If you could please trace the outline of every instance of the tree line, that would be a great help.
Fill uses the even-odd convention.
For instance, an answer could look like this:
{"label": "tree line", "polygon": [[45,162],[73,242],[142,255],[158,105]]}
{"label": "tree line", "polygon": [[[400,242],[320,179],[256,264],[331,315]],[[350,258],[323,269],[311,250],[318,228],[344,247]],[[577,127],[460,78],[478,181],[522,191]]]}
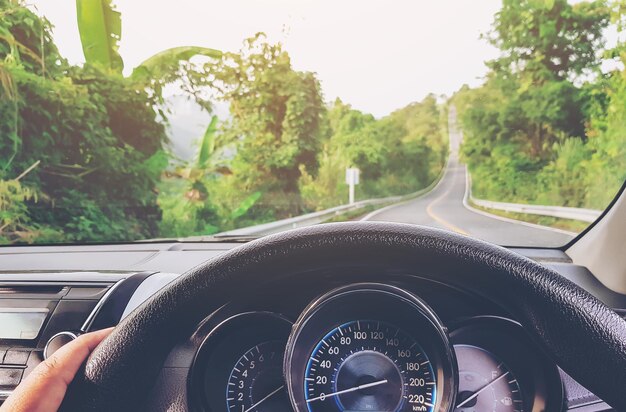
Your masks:
{"label": "tree line", "polygon": [[[477,197],[501,201],[605,209],[626,179],[626,52],[623,36],[626,3],[598,1],[569,2],[565,0],[504,0],[502,7],[495,17],[491,32],[484,37],[501,51],[500,57],[488,63],[489,72],[483,85],[477,88],[464,87],[450,100],[458,107],[465,141],[462,146],[462,154],[473,176],[473,191]],[[609,28],[619,32],[618,45],[607,45],[605,34]]]}
{"label": "tree line", "polygon": [[[163,51],[135,69],[132,76],[122,76],[117,44],[121,35],[119,17],[109,0],[105,0],[96,11],[106,24],[81,27],[81,39],[93,43],[104,34],[105,46],[85,49],[86,64],[74,67],[61,56],[52,38],[50,22],[34,13],[19,0],[0,0],[0,243],[29,243],[127,241],[149,238],[206,235],[231,228],[278,219],[345,203],[344,168],[357,166],[363,170],[363,182],[358,193],[360,198],[406,193],[427,186],[441,170],[446,154],[445,108],[433,95],[380,119],[354,109],[340,100],[326,104],[316,74],[294,70],[289,56],[280,44],[270,44],[261,33],[245,41],[243,48],[235,53],[222,53],[212,49],[184,47]],[[191,161],[179,161],[167,150],[168,113],[162,87],[173,82],[210,113],[212,104],[219,99],[229,105],[230,117],[220,120],[215,116],[199,138],[196,158]],[[190,61],[199,54],[205,58],[199,62]],[[78,0],[79,11],[89,3]],[[114,31],[95,33],[105,27]]]}
{"label": "tree line", "polygon": [[[463,87],[446,102],[433,94],[381,118],[359,111],[340,99],[328,103],[315,73],[294,70],[288,52],[259,34],[244,41],[241,50],[227,53],[202,47],[184,46],[159,52],[124,77],[117,44],[121,36],[121,18],[109,0],[77,0],[79,28],[87,62],[80,66],[71,65],[61,56],[52,38],[50,22],[34,13],[20,0],[0,0],[0,243],[98,242],[203,235],[328,208],[348,201],[344,175],[346,167],[359,167],[363,176],[356,195],[360,199],[411,193],[427,186],[439,175],[447,155],[447,105],[455,105],[464,135],[461,155],[472,173],[475,196],[495,200],[603,209],[626,178],[626,47],[621,36],[626,20],[625,1],[504,0],[485,39],[501,51],[499,58],[487,63],[489,71],[480,88]],[[194,160],[180,161],[168,150],[168,107],[162,91],[167,84],[174,84],[209,113],[218,100],[230,107],[228,119],[213,117],[198,140]],[[618,45],[607,45],[605,34],[609,29],[618,30]]]}

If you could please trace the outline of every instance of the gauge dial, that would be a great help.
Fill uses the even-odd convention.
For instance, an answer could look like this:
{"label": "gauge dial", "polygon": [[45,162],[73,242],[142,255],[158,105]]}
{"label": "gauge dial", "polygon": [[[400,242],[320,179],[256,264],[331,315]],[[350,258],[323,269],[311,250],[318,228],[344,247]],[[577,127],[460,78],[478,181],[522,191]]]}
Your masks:
{"label": "gauge dial", "polygon": [[282,372],[282,363],[284,352],[284,342],[278,341],[270,341],[256,345],[241,356],[233,368],[230,374],[227,387],[227,406],[229,411],[236,412],[278,412],[290,410]]}
{"label": "gauge dial", "polygon": [[359,320],[344,324],[334,329],[321,340],[312,353],[306,370],[305,383],[305,394],[309,412],[334,411],[433,411],[436,394],[433,369],[427,356],[417,342],[403,331],[390,324],[371,320]]}
{"label": "gauge dial", "polygon": [[288,341],[285,359],[285,373],[291,402],[296,412],[419,412],[448,411],[453,407],[456,385],[455,358],[445,330],[440,321],[428,306],[413,294],[393,286],[370,283],[364,283],[341,287],[329,292],[310,304],[295,324]]}
{"label": "gauge dial", "polygon": [[228,312],[224,315],[217,314],[205,327],[210,331],[203,342],[194,360],[190,378],[191,395],[191,409],[195,411],[214,412],[285,412],[292,411],[286,389],[282,365],[287,337],[291,329],[291,322],[279,314],[268,312],[244,312],[227,318]]}
{"label": "gauge dial", "polygon": [[501,317],[482,316],[465,319],[453,325],[450,335],[456,356],[458,367],[458,389],[454,412],[537,412],[562,410],[563,401],[563,387],[558,368],[529,337],[529,335],[519,323]]}
{"label": "gauge dial", "polygon": [[491,353],[481,348],[472,345],[460,344],[454,346],[457,357],[459,373],[459,386],[455,411],[462,412],[525,412],[521,388],[516,378],[503,362],[498,359]]}

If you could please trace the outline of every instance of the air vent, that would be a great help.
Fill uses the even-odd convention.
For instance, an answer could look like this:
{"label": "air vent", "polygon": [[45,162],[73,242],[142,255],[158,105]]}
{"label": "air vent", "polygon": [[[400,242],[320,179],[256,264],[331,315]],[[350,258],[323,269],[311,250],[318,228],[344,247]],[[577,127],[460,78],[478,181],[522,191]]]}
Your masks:
{"label": "air vent", "polygon": [[37,295],[41,294],[50,295],[55,295],[60,293],[64,290],[65,286],[59,285],[14,285],[8,286],[0,286],[0,295],[9,295],[22,294]]}

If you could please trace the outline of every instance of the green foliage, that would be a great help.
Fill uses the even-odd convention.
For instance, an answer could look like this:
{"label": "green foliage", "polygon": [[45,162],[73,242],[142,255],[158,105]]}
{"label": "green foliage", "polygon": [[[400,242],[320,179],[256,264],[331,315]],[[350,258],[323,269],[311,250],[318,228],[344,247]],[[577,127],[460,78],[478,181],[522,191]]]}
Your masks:
{"label": "green foliage", "polygon": [[172,238],[199,235],[209,235],[217,232],[221,229],[217,225],[220,219],[214,207],[204,199],[200,199],[197,192],[190,188],[187,180],[176,177],[165,177],[159,184],[159,192],[158,203],[163,212],[159,227],[160,237]]}
{"label": "green foliage", "polygon": [[246,198],[237,208],[233,210],[230,216],[231,220],[235,220],[243,216],[255,205],[257,201],[261,198],[262,194],[261,192],[256,192]]}
{"label": "green foliage", "polygon": [[164,50],[148,58],[133,70],[131,77],[135,80],[144,84],[157,79],[168,78],[172,73],[176,73],[181,62],[189,60],[196,56],[203,56],[215,59],[221,58],[222,52],[217,50],[204,47],[192,46],[180,46]]}
{"label": "green foliage", "polygon": [[[0,179],[6,180],[18,175],[36,162],[39,166],[20,181],[21,186],[38,196],[14,196],[12,210],[25,210],[28,214],[19,220],[33,233],[43,229],[60,234],[57,238],[67,241],[104,241],[137,239],[157,235],[160,211],[156,204],[155,187],[168,160],[160,148],[166,137],[164,126],[156,122],[156,112],[147,104],[148,94],[122,77],[89,65],[81,68],[67,66],[51,42],[49,24],[19,4],[5,0],[2,8],[13,11],[0,21],[0,31],[7,31],[26,48],[40,54],[40,59],[30,59],[22,53],[18,57],[9,44],[0,42],[3,78],[10,79],[10,88],[5,88],[0,105]],[[44,236],[23,235],[21,241],[46,241]]]}
{"label": "green foliage", "polygon": [[319,154],[319,167],[315,175],[309,174],[305,168],[301,167],[300,191],[304,200],[306,210],[321,210],[345,203],[347,202],[347,187],[345,184],[345,168],[346,163],[336,151],[330,150],[329,143],[326,143]]}
{"label": "green foliage", "polygon": [[[71,67],[61,58],[51,40],[49,24],[15,1],[1,0],[6,15],[0,24],[1,80],[0,123],[0,192],[3,242],[64,241],[68,242],[123,241],[144,238],[204,235],[343,203],[345,166],[356,166],[364,170],[360,196],[379,196],[414,191],[428,184],[443,164],[445,148],[440,121],[441,111],[433,97],[378,120],[339,102],[329,109],[324,103],[316,75],[293,70],[289,57],[280,44],[268,44],[261,34],[247,41],[241,52],[224,54],[207,48],[184,47],[167,50],[148,59],[127,78],[121,76],[122,63],[116,48],[121,35],[120,17],[109,1],[77,2],[83,45],[88,63],[83,67]],[[166,138],[164,125],[158,122],[153,104],[162,101],[160,93],[164,84],[182,78],[192,87],[210,87],[230,106],[232,117],[222,125],[214,115],[199,141],[197,157],[189,163],[175,165],[162,147]],[[199,54],[211,58],[202,70],[181,64]],[[34,164],[38,165],[20,181],[7,180]]]}
{"label": "green foliage", "polygon": [[447,134],[442,115],[443,109],[438,105],[434,96],[429,96],[421,102],[411,104],[379,120],[353,109],[339,100],[335,101],[328,111],[329,132],[330,136],[320,155],[317,177],[304,171],[300,186],[308,208],[313,209],[324,208],[343,203],[347,200],[347,187],[344,181],[346,167],[358,167],[361,171],[362,182],[357,188],[358,198],[369,198],[411,193],[427,186],[434,180],[443,167],[447,146]]}
{"label": "green foliage", "polygon": [[22,187],[18,180],[0,180],[0,223],[1,233],[13,233],[19,230],[19,228],[29,222],[29,217],[25,202],[31,200],[36,200],[36,193],[31,189]]}
{"label": "green foliage", "polygon": [[[585,166],[587,171],[585,185],[587,191],[584,204],[594,208],[604,208],[612,199],[616,191],[626,180],[626,69],[615,73],[608,79],[606,86],[607,105],[605,112],[595,113],[590,120],[589,140],[587,145],[592,154]],[[626,52],[621,54],[622,64],[626,64]]]}
{"label": "green foliage", "polygon": [[118,51],[122,33],[122,25],[121,14],[115,10],[111,0],[76,0],[77,18],[79,31],[84,54],[87,62],[99,66],[103,69],[121,73],[123,69],[123,61]]}
{"label": "green foliage", "polygon": [[588,171],[586,165],[591,156],[591,150],[582,140],[574,138],[569,138],[561,143],[556,145],[554,152],[554,160],[542,169],[538,176],[539,187],[546,188],[537,194],[536,201],[541,204],[570,206],[577,207],[581,205],[581,201],[585,200],[588,187],[586,183]]}
{"label": "green foliage", "polygon": [[246,41],[245,48],[238,53],[227,53],[217,67],[210,65],[208,70],[213,73],[221,90],[223,100],[230,104],[232,118],[223,130],[225,140],[234,143],[236,153],[231,165],[232,176],[228,180],[230,184],[236,186],[240,193],[260,192],[281,205],[276,208],[277,214],[286,216],[300,213],[303,208],[298,186],[301,166],[314,171],[317,167],[317,155],[320,143],[322,117],[325,110],[318,81],[313,74],[293,71],[288,55],[279,44],[271,45],[264,41],[261,34]]}
{"label": "green foliage", "polygon": [[65,61],[59,57],[57,48],[52,42],[49,22],[38,17],[25,7],[20,0],[0,0],[0,54],[3,58],[3,63],[7,65],[21,65],[24,69],[45,77],[48,71],[54,74],[64,65]]}
{"label": "green foliage", "polygon": [[364,179],[380,175],[380,170],[376,166],[383,162],[389,149],[379,134],[381,128],[375,118],[369,114],[364,114],[337,100],[329,113],[331,133],[331,150],[340,153],[346,167],[359,167],[364,174]]}
{"label": "green foliage", "polygon": [[609,9],[603,0],[578,2],[574,4],[565,0],[503,0],[502,9],[497,13],[492,31],[488,36],[490,42],[504,52],[501,58],[491,63],[492,67],[499,71],[525,72],[529,76],[528,81],[537,82],[547,79],[564,80],[573,75],[579,75],[598,66],[598,52],[604,44],[603,31],[609,20]]}
{"label": "green foliage", "polygon": [[9,180],[0,180],[0,244],[6,243],[25,242],[25,243],[58,241],[63,238],[60,233],[50,228],[33,222],[28,213],[27,202],[38,202],[38,196],[34,189],[22,186],[18,179],[13,179]]}
{"label": "green foliage", "polygon": [[198,235],[208,235],[228,229],[233,228],[235,222],[246,215],[251,208],[255,205],[262,195],[259,190],[246,198],[233,208],[223,208],[224,198],[224,187],[219,183],[228,179],[224,174],[231,173],[222,155],[224,147],[218,146],[218,116],[213,116],[200,142],[196,159],[180,167],[176,173],[165,177],[159,185],[159,204],[164,212],[160,226],[161,237],[180,237]]}
{"label": "green foliage", "polygon": [[[122,23],[121,14],[114,9],[113,0],[76,0],[78,26],[84,55],[87,63],[103,70],[121,74],[124,66],[122,58],[118,51],[122,33]],[[180,46],[167,49],[157,53],[144,61],[134,69],[130,77],[136,84],[138,88],[144,88],[151,91],[150,102],[154,104],[163,104],[162,93],[164,85],[177,82],[181,85],[181,89],[196,98],[194,85],[189,85],[184,82],[189,79],[188,71],[194,71],[193,67],[183,67],[185,62],[188,66],[191,59],[197,56],[205,56],[213,61],[222,57],[222,52],[214,49],[196,46]],[[196,100],[209,112],[212,107],[201,99]],[[160,112],[161,116],[165,119],[165,112]]]}
{"label": "green foliage", "polygon": [[[293,70],[290,57],[280,44],[269,44],[261,33],[247,41],[237,54],[190,46],[168,49],[146,60],[127,78],[122,77],[122,61],[116,48],[121,37],[121,19],[109,0],[77,1],[79,27],[87,64],[83,67],[70,67],[51,40],[50,25],[16,0],[0,0],[0,242],[94,242],[205,235],[346,203],[345,168],[358,167],[362,173],[356,196],[361,199],[411,193],[429,185],[443,169],[447,153],[448,109],[432,95],[378,119],[338,100],[327,106],[315,74]],[[626,177],[626,72],[623,68],[604,75],[598,71],[604,45],[602,33],[610,21],[622,28],[625,24],[623,0],[607,6],[604,1],[528,0],[504,0],[488,39],[501,50],[501,57],[489,63],[490,71],[483,86],[476,89],[462,88],[453,98],[449,110],[456,110],[465,135],[462,153],[472,172],[476,196],[500,200],[603,208]],[[197,157],[183,164],[164,151],[166,115],[155,110],[165,84],[176,82],[208,110],[212,106],[205,93],[228,103],[232,116],[222,123],[215,115],[198,141]],[[622,43],[603,57],[626,64],[626,47]],[[205,65],[189,61],[195,56],[205,56]]]}
{"label": "green foliage", "polygon": [[[610,9],[604,1],[586,1],[573,4],[564,0],[546,1],[542,0],[520,1],[504,0],[502,10],[497,14],[489,40],[502,50],[502,56],[489,64],[492,69],[484,85],[476,89],[463,88],[451,99],[459,112],[465,138],[462,151],[473,175],[473,191],[476,196],[496,200],[604,209],[626,178],[625,96],[625,71],[614,72],[605,77],[598,70],[604,40],[602,34],[609,23]],[[623,10],[614,5],[615,21],[620,21]],[[620,55],[614,51],[609,56]]]}
{"label": "green foliage", "polygon": [[160,98],[163,89],[167,84],[178,83],[183,92],[192,96],[200,106],[210,113],[212,104],[196,96],[197,91],[194,85],[189,84],[190,72],[195,72],[195,67],[188,62],[194,57],[201,56],[207,58],[212,62],[219,60],[222,56],[222,52],[214,49],[196,46],[180,46],[161,51],[150,57],[133,69],[130,79],[141,87],[145,87],[153,92],[153,100],[160,104],[166,103]]}
{"label": "green foliage", "polygon": [[211,121],[206,129],[200,145],[197,163],[197,168],[207,168],[209,165],[212,156],[215,152],[215,137],[217,129],[218,117],[213,115]]}
{"label": "green foliage", "polygon": [[[213,206],[220,229],[258,223],[344,203],[346,187],[344,181],[345,168],[351,165],[362,169],[362,183],[359,187],[360,198],[412,192],[428,185],[442,168],[447,147],[441,109],[433,96],[380,120],[356,110],[338,100],[329,108],[324,104],[318,82],[313,74],[294,71],[289,57],[280,44],[268,44],[260,33],[245,42],[244,48],[237,53],[226,53],[218,64],[210,63],[191,80],[199,85],[207,78],[211,79],[206,85],[217,88],[220,97],[229,104],[232,117],[218,129],[210,126],[200,144],[198,170],[213,170],[196,188],[192,195]],[[219,147],[228,146],[230,155],[218,169],[206,160],[219,140]]]}

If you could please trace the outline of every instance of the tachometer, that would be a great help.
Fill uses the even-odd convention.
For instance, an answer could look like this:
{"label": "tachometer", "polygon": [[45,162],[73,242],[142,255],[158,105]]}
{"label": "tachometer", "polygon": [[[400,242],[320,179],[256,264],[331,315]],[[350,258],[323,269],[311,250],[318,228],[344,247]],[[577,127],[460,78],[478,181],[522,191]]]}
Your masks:
{"label": "tachometer", "polygon": [[268,312],[244,312],[231,317],[215,316],[214,325],[209,324],[205,325],[210,331],[203,342],[194,360],[190,380],[192,410],[211,412],[288,412],[292,411],[286,388],[283,372],[283,361],[286,341],[291,329],[291,322],[279,314]]}
{"label": "tachometer", "polygon": [[226,397],[228,410],[234,412],[286,412],[290,409],[282,372],[282,363],[284,352],[284,341],[269,341],[256,345],[244,353],[233,367],[228,380]]}
{"label": "tachometer", "polygon": [[452,407],[455,394],[455,358],[445,331],[437,317],[424,302],[410,293],[391,286],[375,284],[358,284],[337,289],[323,296],[308,307],[297,321],[289,338],[285,360],[285,372],[291,402],[297,412],[348,412],[361,411],[384,412],[422,412],[445,411]]}
{"label": "tachometer", "polygon": [[416,340],[394,325],[374,320],[357,320],[339,326],[331,331],[318,343],[311,356],[307,366],[305,377],[305,396],[309,412],[340,411],[398,411],[407,410],[432,412],[436,396],[436,388],[435,375],[428,356]]}

